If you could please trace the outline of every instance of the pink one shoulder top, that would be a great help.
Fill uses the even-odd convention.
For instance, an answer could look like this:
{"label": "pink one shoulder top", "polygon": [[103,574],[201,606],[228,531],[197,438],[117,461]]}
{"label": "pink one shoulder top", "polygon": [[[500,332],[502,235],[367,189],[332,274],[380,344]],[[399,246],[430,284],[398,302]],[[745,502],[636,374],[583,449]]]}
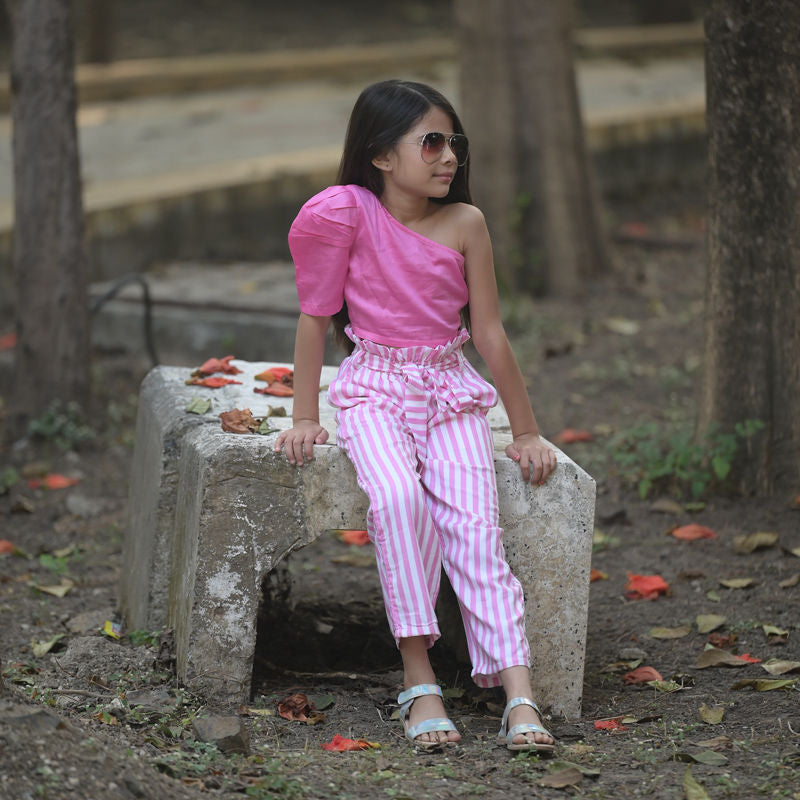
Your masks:
{"label": "pink one shoulder top", "polygon": [[463,254],[413,231],[394,218],[371,191],[356,185],[329,187],[306,202],[290,227],[289,244],[296,270],[297,288],[301,312],[315,316],[328,316],[338,312],[346,300],[352,328],[359,337],[392,346],[441,345],[451,340],[460,328],[460,310],[468,301]]}

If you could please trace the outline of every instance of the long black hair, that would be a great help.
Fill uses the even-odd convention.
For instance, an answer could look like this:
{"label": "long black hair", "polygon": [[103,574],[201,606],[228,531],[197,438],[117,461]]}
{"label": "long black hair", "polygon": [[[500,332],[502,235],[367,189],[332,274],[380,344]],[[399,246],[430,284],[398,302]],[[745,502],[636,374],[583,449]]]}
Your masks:
{"label": "long black hair", "polygon": [[[356,184],[364,187],[380,198],[384,189],[384,173],[372,164],[373,159],[393,149],[405,134],[434,107],[441,109],[451,119],[454,133],[464,134],[463,126],[451,103],[437,90],[423,83],[394,79],[373,83],[361,92],[351,112],[337,178],[338,185]],[[444,198],[431,198],[432,201],[444,204],[460,202],[472,204],[469,186],[469,161],[457,169],[448,193]],[[354,345],[343,332],[350,320],[346,305],[333,318],[335,339],[348,351],[352,351]],[[468,313],[466,308],[462,314],[468,326]]]}

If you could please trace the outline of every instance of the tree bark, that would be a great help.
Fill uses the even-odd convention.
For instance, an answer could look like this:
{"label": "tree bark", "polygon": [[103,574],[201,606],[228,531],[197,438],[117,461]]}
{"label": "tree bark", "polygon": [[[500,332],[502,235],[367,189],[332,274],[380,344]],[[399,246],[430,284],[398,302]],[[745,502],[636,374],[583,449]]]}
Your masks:
{"label": "tree bark", "polygon": [[73,401],[86,408],[89,397],[89,320],[79,153],[75,120],[76,102],[70,0],[5,0],[12,26],[12,56],[11,69],[15,206],[13,262],[16,297],[18,342],[15,353],[14,382],[11,404],[12,418],[16,424],[42,413],[54,400]]}
{"label": "tree bark", "polygon": [[85,60],[90,63],[110,63],[113,58],[115,25],[114,20],[114,0],[85,0],[83,7],[83,12],[85,16],[86,43],[85,48]]}
{"label": "tree bark", "polygon": [[461,40],[461,98],[469,138],[475,142],[471,165],[476,201],[484,208],[494,240],[499,241],[498,275],[511,290],[532,292],[547,290],[566,296],[582,295],[588,279],[608,271],[610,264],[609,246],[600,221],[599,200],[593,168],[585,144],[573,62],[571,4],[558,0],[499,0],[490,4],[476,0],[458,0],[456,7]]}
{"label": "tree bark", "polygon": [[756,5],[745,0],[711,0],[705,22],[707,42],[706,70],[709,149],[708,271],[706,293],[705,360],[699,427],[702,432],[715,425],[726,431],[746,419],[758,419],[766,424],[735,468],[742,490],[764,494],[800,486],[800,20],[794,0],[764,0]]}

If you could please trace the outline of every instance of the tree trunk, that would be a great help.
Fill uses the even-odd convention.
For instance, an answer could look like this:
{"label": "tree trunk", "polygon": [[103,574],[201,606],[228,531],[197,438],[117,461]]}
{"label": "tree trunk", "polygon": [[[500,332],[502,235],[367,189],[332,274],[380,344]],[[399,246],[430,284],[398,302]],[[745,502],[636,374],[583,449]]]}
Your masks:
{"label": "tree trunk", "polygon": [[115,29],[114,20],[114,0],[85,0],[83,11],[85,18],[85,60],[90,63],[111,63],[113,56],[113,42]]}
{"label": "tree trunk", "polygon": [[12,25],[12,58],[11,69],[15,206],[13,257],[16,298],[18,343],[16,349],[11,415],[16,425],[43,412],[54,400],[73,401],[86,408],[89,397],[89,323],[79,155],[75,119],[76,104],[70,0],[5,0]]}
{"label": "tree trunk", "polygon": [[748,451],[735,468],[743,490],[764,494],[800,486],[800,23],[795,0],[764,0],[756,5],[746,0],[711,0],[706,19],[707,50],[706,67],[709,162],[708,266],[706,297],[705,366],[699,425],[701,432],[715,425],[726,431],[743,420],[760,419],[766,426],[751,442]]}
{"label": "tree trunk", "polygon": [[458,0],[456,7],[461,39],[461,98],[467,130],[472,142],[471,173],[476,200],[484,209],[498,252],[498,276],[512,290],[533,292],[545,289],[564,295],[581,295],[587,279],[606,272],[610,264],[609,247],[600,222],[598,192],[584,138],[573,63],[570,4],[559,0],[499,0],[490,4],[476,0]]}

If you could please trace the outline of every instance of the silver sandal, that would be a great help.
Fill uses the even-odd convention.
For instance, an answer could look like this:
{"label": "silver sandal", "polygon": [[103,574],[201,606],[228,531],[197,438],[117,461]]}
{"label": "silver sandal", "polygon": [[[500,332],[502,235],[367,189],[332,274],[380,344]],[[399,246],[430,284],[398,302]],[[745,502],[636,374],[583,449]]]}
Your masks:
{"label": "silver sandal", "polygon": [[555,744],[533,742],[513,743],[514,736],[526,733],[540,733],[553,738],[552,734],[540,725],[532,723],[520,723],[507,730],[509,712],[514,708],[521,705],[527,705],[533,708],[542,719],[542,713],[536,703],[525,697],[517,697],[508,701],[502,718],[500,731],[498,732],[497,739],[498,744],[505,745],[510,751],[523,751],[552,752],[555,748]]}
{"label": "silver sandal", "polygon": [[416,725],[410,726],[408,722],[411,707],[414,701],[419,697],[427,695],[434,695],[443,696],[441,688],[435,684],[418,684],[400,693],[397,700],[400,705],[400,717],[402,721],[406,737],[416,746],[426,749],[437,749],[444,745],[455,745],[457,742],[441,742],[419,741],[415,738],[422,734],[438,731],[458,731],[450,719],[443,717],[427,719]]}

